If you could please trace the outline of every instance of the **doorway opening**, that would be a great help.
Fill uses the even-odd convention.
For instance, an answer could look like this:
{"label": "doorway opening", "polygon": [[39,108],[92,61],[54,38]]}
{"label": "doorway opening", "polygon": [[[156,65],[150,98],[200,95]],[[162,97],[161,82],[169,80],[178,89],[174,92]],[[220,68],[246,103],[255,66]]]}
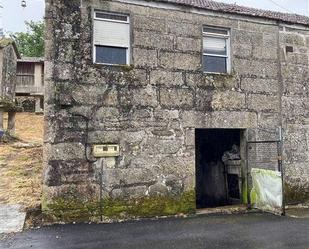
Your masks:
{"label": "doorway opening", "polygon": [[196,205],[198,209],[224,206],[228,205],[241,204],[242,182],[242,168],[244,167],[242,159],[244,154],[243,145],[244,130],[238,129],[196,129],[195,133],[196,153]]}

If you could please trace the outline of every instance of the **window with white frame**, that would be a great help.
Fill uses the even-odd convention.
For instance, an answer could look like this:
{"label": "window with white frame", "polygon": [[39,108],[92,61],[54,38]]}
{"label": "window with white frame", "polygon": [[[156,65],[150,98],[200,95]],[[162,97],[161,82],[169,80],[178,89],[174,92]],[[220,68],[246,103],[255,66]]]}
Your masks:
{"label": "window with white frame", "polygon": [[230,73],[230,32],[228,29],[213,27],[204,26],[203,29],[203,71],[207,73]]}
{"label": "window with white frame", "polygon": [[99,11],[94,11],[94,21],[93,44],[94,44],[93,53],[94,63],[102,64],[115,65],[121,65],[130,64],[130,27],[129,16],[115,13],[111,13]]}

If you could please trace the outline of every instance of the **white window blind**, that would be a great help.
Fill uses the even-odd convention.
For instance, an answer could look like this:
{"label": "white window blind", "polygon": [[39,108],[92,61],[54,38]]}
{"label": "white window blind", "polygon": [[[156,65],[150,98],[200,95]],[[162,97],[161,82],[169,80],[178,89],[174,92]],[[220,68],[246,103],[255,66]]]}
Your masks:
{"label": "white window blind", "polygon": [[114,22],[107,21],[101,20],[94,20],[94,44],[97,45],[107,46],[120,47],[127,47],[127,49],[130,45],[130,30],[129,25],[128,23]]}
{"label": "white window blind", "polygon": [[224,38],[209,37],[204,37],[203,39],[205,40],[203,41],[204,47],[204,53],[211,54],[227,55],[227,46],[226,41],[228,41]]}

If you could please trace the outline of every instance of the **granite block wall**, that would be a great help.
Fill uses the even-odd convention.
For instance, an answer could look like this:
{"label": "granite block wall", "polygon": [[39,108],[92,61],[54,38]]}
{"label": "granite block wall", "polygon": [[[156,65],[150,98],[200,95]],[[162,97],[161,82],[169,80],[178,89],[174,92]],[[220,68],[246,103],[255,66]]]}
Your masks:
{"label": "granite block wall", "polygon": [[[44,210],[59,214],[59,210],[77,210],[72,217],[78,217],[81,213],[90,212],[92,216],[98,215],[97,204],[104,200],[101,212],[107,217],[127,213],[137,216],[169,214],[195,210],[195,142],[194,133],[196,128],[227,128],[248,129],[252,140],[269,136],[263,130],[273,130],[282,125],[284,129],[284,162],[287,182],[295,200],[308,196],[308,115],[307,111],[308,49],[309,40],[308,27],[290,29],[274,21],[219,13],[192,13],[189,9],[179,8],[174,10],[110,1],[81,1],[74,1],[46,0],[46,18],[47,28],[45,73],[46,77],[44,161]],[[92,9],[130,14],[132,60],[130,66],[107,66],[94,64],[92,57]],[[206,74],[202,72],[202,25],[212,25],[231,29],[231,54],[232,72],[228,74]],[[114,159],[98,160],[92,157],[91,148],[92,144],[120,144],[120,156]],[[124,207],[133,206],[133,202],[141,207],[139,212]],[[294,53],[285,53],[286,45],[294,47]],[[157,203],[159,198],[159,208],[148,208],[150,203]],[[114,213],[116,205],[121,212]],[[62,219],[66,217],[57,215]]]}

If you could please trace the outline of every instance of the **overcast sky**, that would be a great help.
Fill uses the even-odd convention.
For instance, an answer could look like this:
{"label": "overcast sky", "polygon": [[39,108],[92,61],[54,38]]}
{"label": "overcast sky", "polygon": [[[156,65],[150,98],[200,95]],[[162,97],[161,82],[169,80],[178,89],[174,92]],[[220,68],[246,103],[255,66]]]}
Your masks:
{"label": "overcast sky", "polygon": [[[44,0],[26,0],[27,6],[24,10],[21,6],[21,0],[0,0],[0,2],[3,7],[3,9],[0,8],[2,19],[0,19],[0,27],[2,26],[5,32],[16,32],[25,31],[25,26],[23,22],[33,20],[35,21],[42,20],[44,13]],[[248,6],[257,8],[266,9],[283,12],[287,12],[296,13],[309,16],[309,0],[218,0],[222,2],[232,3],[236,3],[239,5]]]}
{"label": "overcast sky", "polygon": [[1,10],[2,22],[2,26],[5,32],[18,32],[26,30],[24,23],[26,21],[34,20],[35,21],[42,20],[44,14],[45,0],[26,0],[27,6],[24,10],[21,6],[21,0],[0,0],[0,2],[3,7]]}

